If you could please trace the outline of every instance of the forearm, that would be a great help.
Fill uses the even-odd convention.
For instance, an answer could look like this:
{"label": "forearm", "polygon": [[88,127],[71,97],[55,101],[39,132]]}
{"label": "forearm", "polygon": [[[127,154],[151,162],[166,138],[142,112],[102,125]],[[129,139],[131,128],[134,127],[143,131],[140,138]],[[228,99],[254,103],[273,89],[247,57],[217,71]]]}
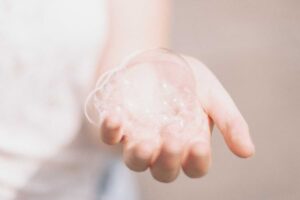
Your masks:
{"label": "forearm", "polygon": [[145,49],[161,46],[168,46],[169,24],[171,4],[169,0],[129,0],[125,1],[121,0],[109,0],[109,36],[98,70],[97,77],[107,70],[117,65],[128,55],[136,50]]}

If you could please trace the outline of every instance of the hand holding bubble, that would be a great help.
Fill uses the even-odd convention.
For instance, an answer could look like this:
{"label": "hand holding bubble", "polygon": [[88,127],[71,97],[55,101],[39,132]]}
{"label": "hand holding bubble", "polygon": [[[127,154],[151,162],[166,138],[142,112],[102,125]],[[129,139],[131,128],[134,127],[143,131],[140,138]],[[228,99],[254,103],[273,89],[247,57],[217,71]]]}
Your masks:
{"label": "hand holding bubble", "polygon": [[[185,140],[190,135],[192,130],[198,132],[201,130],[202,118],[203,112],[200,108],[196,94],[196,83],[191,69],[183,58],[166,50],[159,49],[143,52],[134,56],[115,71],[106,74],[99,80],[94,91],[90,96],[87,102],[87,115],[89,120],[95,124],[100,125],[108,114],[118,115],[118,117],[124,119],[124,125],[128,130],[127,134],[133,137],[141,139],[147,137],[158,137],[162,132],[164,128],[176,126],[177,130],[173,135]],[[188,134],[183,132],[190,129]]]}
{"label": "hand holding bubble", "polygon": [[122,142],[124,145],[124,159],[128,167],[136,171],[142,171],[146,169],[150,166],[152,174],[158,181],[168,182],[174,180],[182,166],[187,175],[191,177],[196,177],[201,176],[207,171],[210,161],[210,143],[211,121],[204,109],[201,100],[201,91],[207,91],[207,88],[199,86],[199,76],[195,76],[195,71],[188,61],[181,56],[164,49],[156,49],[142,52],[131,57],[123,63],[120,67],[108,72],[102,76],[98,81],[95,88],[88,97],[86,104],[86,115],[89,121],[97,125],[101,128],[101,132],[102,140],[109,144],[114,144]]}

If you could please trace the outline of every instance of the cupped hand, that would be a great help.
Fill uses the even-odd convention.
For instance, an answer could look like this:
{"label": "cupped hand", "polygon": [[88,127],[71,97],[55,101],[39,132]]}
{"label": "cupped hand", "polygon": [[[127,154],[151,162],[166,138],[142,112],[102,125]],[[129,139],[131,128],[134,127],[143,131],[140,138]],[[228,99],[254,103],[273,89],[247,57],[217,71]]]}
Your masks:
{"label": "cupped hand", "polygon": [[184,134],[191,137],[187,140],[174,134],[180,130],[175,123],[160,130],[161,134],[154,137],[143,137],[143,134],[130,134],[134,130],[127,126],[127,118],[122,115],[114,113],[106,113],[101,125],[100,135],[104,143],[111,145],[122,144],[124,161],[130,169],[138,172],[147,170],[149,168],[153,177],[157,180],[163,182],[170,182],[176,179],[182,168],[186,175],[192,178],[200,177],[206,174],[211,164],[211,135],[213,124],[216,124],[223,136],[230,150],[239,157],[246,158],[252,156],[255,150],[249,134],[248,125],[231,98],[221,84],[209,69],[195,58],[183,56],[192,69],[197,84],[196,88],[199,105],[202,115],[202,127],[197,134],[186,132]]}

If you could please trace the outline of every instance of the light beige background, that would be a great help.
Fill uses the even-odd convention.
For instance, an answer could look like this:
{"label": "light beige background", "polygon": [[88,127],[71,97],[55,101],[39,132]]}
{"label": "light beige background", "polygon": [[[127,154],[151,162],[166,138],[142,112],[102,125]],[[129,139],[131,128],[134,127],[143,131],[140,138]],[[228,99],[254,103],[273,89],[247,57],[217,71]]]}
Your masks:
{"label": "light beige background", "polygon": [[142,188],[142,193],[145,200],[259,200],[296,200],[300,199],[300,93],[300,0],[176,0],[172,28],[172,45],[175,50],[198,57],[213,70],[231,94],[249,123],[250,127],[257,149],[256,155],[253,159],[243,160],[237,158],[231,154],[225,145],[218,131],[214,131],[213,138],[213,165],[208,175],[202,179],[194,180],[189,179],[182,175],[175,183],[164,184],[154,181],[148,173],[138,174]]}

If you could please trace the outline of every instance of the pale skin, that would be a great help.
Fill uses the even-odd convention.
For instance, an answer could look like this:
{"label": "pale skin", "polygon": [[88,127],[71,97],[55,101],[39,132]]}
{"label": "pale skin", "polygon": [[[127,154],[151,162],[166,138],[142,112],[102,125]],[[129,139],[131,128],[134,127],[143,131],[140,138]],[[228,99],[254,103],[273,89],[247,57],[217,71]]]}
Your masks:
{"label": "pale skin", "polygon": [[[156,139],[157,143],[149,140],[137,140],[133,137],[128,137],[127,132],[123,129],[127,119],[122,118],[114,114],[110,114],[106,115],[101,126],[100,134],[103,142],[110,145],[122,144],[123,150],[123,155],[124,161],[130,169],[139,172],[150,169],[152,176],[157,180],[161,182],[169,182],[174,181],[182,168],[186,175],[192,178],[200,177],[206,174],[211,164],[211,138],[212,128],[214,124],[216,125],[224,137],[225,142],[233,153],[242,158],[246,158],[252,156],[256,150],[250,137],[248,125],[228,93],[214,75],[206,66],[196,59],[188,56],[183,56],[189,64],[193,71],[197,84],[197,95],[199,99],[199,105],[205,114],[204,132],[195,137],[192,141],[184,144],[178,139],[169,134],[165,134]],[[102,60],[100,71],[98,75],[109,69],[109,66],[115,66],[124,57],[130,52],[139,49],[145,49],[157,46],[166,46],[166,42],[168,31],[169,12],[170,2],[167,0],[130,0],[126,1],[118,0],[110,0],[110,7],[111,22],[110,31],[110,37],[108,41],[105,56]]]}

